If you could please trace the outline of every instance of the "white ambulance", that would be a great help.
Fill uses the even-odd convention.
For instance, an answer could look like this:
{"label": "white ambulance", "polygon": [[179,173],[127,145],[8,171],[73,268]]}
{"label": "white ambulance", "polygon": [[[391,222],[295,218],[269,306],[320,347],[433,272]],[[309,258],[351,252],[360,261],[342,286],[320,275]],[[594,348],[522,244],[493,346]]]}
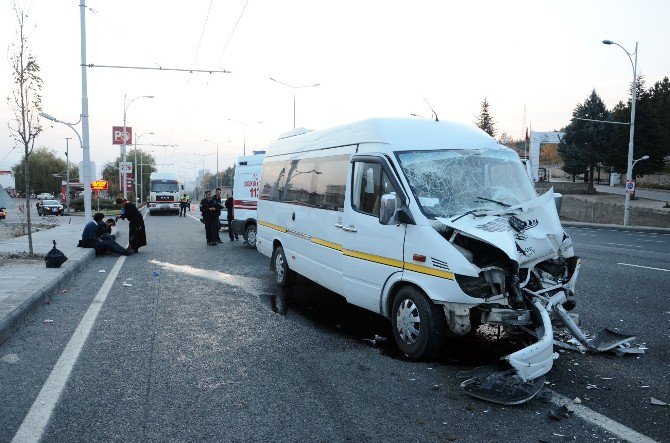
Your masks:
{"label": "white ambulance", "polygon": [[345,297],[348,302],[390,318],[397,344],[404,353],[416,359],[438,352],[446,335],[464,336],[484,324],[500,326],[524,336],[527,346],[504,357],[523,381],[534,380],[550,370],[554,359],[552,326],[549,314],[553,309],[562,318],[574,305],[574,286],[579,266],[570,237],[563,231],[554,202],[553,189],[538,197],[517,154],[474,126],[421,119],[370,119],[326,130],[289,132],[270,145],[264,159],[258,206],[257,248],[270,259],[278,286],[288,286],[298,273]]}
{"label": "white ambulance", "polygon": [[256,248],[257,216],[257,205],[261,174],[262,164],[265,151],[254,151],[252,155],[248,156],[241,156],[237,160],[233,182],[234,219],[230,228],[234,234],[243,235],[247,245],[251,248]]}

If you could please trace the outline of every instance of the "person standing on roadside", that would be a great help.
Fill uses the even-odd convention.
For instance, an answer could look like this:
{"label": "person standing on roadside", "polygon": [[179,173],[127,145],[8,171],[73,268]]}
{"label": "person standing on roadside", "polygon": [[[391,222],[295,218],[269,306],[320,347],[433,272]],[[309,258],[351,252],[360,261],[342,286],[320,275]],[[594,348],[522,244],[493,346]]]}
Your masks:
{"label": "person standing on roadside", "polygon": [[217,222],[216,210],[217,212],[216,204],[211,195],[211,191],[205,191],[205,198],[200,201],[200,210],[205,226],[206,239],[208,245],[218,245],[214,234],[214,230],[217,225],[216,220]]}
{"label": "person standing on roadside", "polygon": [[180,211],[179,216],[182,217],[186,217],[186,211],[188,204],[186,196],[185,195],[181,198],[180,203]]}
{"label": "person standing on roadside", "polygon": [[234,201],[233,196],[229,195],[225,202],[225,206],[227,210],[228,232],[230,241],[238,240],[239,239],[237,234],[233,234],[232,225],[234,218]]}
{"label": "person standing on roadside", "polygon": [[220,236],[221,223],[220,218],[223,206],[221,196],[221,188],[217,187],[213,199],[216,203],[217,207],[216,216],[216,225],[214,234],[217,243],[222,243]]}
{"label": "person standing on roadside", "polygon": [[139,248],[147,245],[146,238],[145,226],[143,218],[136,206],[123,198],[116,198],[116,204],[121,206],[121,215],[117,216],[114,220],[123,219],[127,219],[129,222],[129,245],[128,249],[136,253],[139,252]]}

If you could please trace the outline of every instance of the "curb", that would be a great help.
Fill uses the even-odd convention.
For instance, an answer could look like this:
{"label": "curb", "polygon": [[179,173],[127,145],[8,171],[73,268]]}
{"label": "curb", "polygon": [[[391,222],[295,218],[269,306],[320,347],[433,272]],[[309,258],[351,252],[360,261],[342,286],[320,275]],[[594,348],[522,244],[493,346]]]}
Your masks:
{"label": "curb", "polygon": [[90,249],[71,267],[66,270],[57,277],[53,279],[23,302],[20,306],[15,309],[5,317],[0,320],[0,345],[8,340],[21,326],[27,322],[32,315],[51,295],[56,293],[76,273],[89,263],[95,255],[94,249]]}
{"label": "curb", "polygon": [[604,224],[583,222],[569,221],[565,221],[561,220],[561,224],[564,226],[577,227],[587,227],[625,231],[637,231],[657,233],[666,234],[670,234],[670,228],[653,227],[643,226],[627,226],[611,224]]}

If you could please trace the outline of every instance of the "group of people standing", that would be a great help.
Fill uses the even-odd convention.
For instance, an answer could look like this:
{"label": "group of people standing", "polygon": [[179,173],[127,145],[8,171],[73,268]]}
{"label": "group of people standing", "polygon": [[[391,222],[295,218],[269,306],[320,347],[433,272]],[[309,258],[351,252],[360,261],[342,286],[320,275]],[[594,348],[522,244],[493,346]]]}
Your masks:
{"label": "group of people standing", "polygon": [[216,245],[222,242],[219,235],[220,227],[221,229],[220,217],[222,210],[225,206],[227,213],[228,229],[230,241],[238,240],[238,236],[231,231],[232,223],[234,216],[234,201],[232,196],[228,196],[228,198],[222,203],[221,188],[216,188],[214,196],[209,189],[205,192],[205,196],[200,203],[200,208],[202,220],[205,225],[206,240],[208,245]]}

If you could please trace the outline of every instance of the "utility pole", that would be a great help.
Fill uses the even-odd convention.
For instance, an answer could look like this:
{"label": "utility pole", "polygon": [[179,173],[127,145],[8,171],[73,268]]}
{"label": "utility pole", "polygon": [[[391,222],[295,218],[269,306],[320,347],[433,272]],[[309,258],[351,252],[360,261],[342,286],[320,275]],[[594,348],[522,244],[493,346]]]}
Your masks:
{"label": "utility pole", "polygon": [[66,153],[65,151],[66,159],[66,202],[65,200],[66,206],[66,211],[69,215],[70,209],[70,189],[69,185],[70,181],[69,172],[69,140],[73,138],[70,137],[66,137]]}

